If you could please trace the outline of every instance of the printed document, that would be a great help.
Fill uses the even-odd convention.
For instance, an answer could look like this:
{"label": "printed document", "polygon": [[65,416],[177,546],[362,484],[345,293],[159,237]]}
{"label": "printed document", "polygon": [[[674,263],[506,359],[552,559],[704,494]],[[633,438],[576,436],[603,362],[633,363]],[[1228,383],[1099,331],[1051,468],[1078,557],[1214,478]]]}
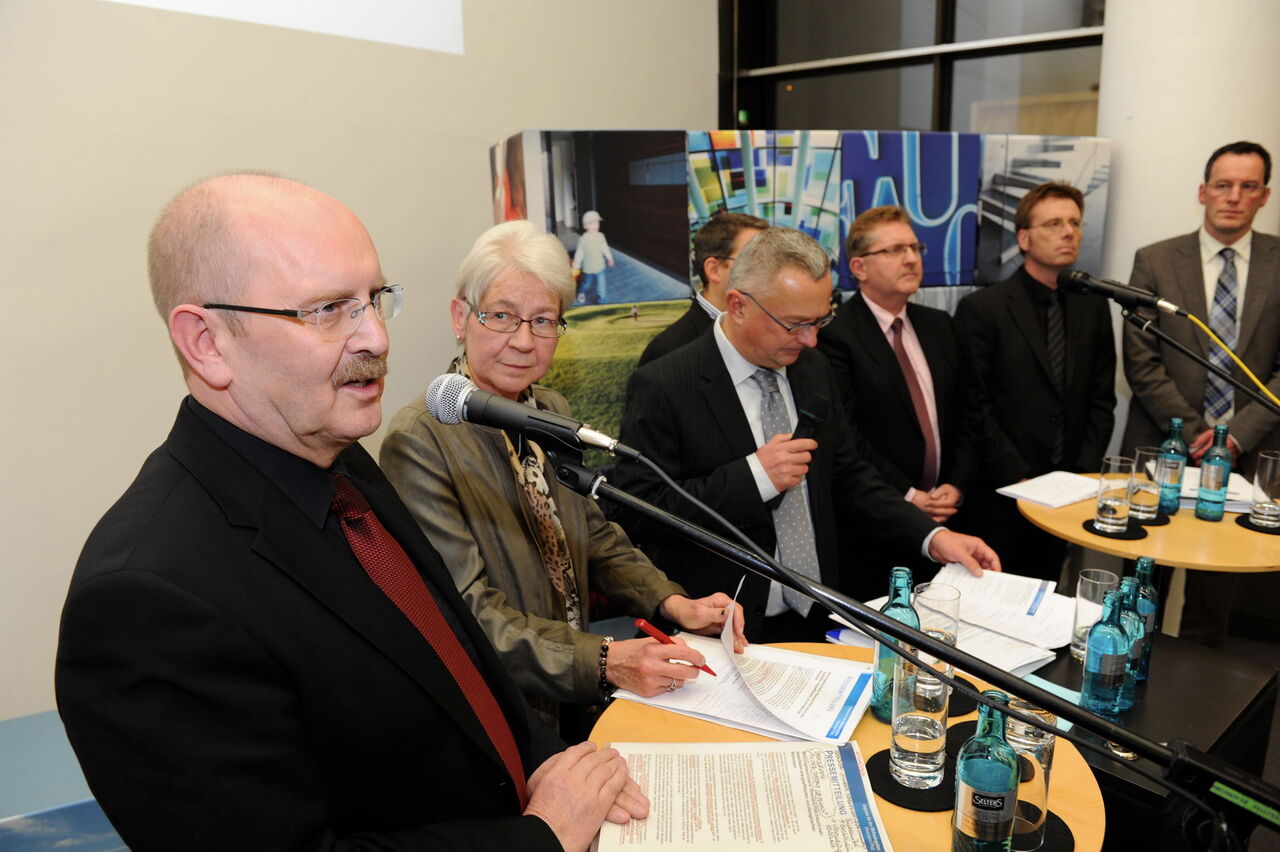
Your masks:
{"label": "printed document", "polygon": [[649,817],[619,825],[605,821],[594,848],[600,852],[633,849],[659,849],[674,852],[760,848],[801,851],[891,850],[856,742],[840,747],[814,743],[612,743],[625,758],[631,774],[652,804]]}
{"label": "printed document", "polygon": [[718,676],[703,674],[679,689],[646,698],[626,690],[615,691],[615,697],[651,705],[774,738],[790,740],[811,740],[839,745],[848,742],[870,699],[871,664],[751,644],[743,654],[735,654],[729,620],[719,640],[693,634],[681,634],[682,640],[705,656],[707,664]]}
{"label": "printed document", "polygon": [[1098,479],[1064,471],[1052,471],[1045,474],[996,489],[998,494],[1018,499],[1022,499],[1052,508],[1058,508],[1094,497],[1098,494]]}

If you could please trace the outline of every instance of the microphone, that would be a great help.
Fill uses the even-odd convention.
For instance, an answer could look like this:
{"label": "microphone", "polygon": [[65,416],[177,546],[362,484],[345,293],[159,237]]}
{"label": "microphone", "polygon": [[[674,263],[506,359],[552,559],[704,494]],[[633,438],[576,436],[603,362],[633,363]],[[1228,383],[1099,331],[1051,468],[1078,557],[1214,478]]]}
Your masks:
{"label": "microphone", "polygon": [[587,447],[597,448],[616,456],[632,459],[640,458],[639,452],[575,419],[510,400],[479,388],[463,375],[451,373],[441,375],[432,381],[425,395],[426,408],[436,420],[449,426],[465,422],[517,432],[541,443],[553,443],[578,452]]}
{"label": "microphone", "polygon": [[1076,293],[1098,295],[1108,298],[1127,308],[1142,306],[1156,309],[1165,313],[1186,316],[1185,311],[1178,306],[1145,290],[1109,280],[1098,278],[1082,270],[1074,269],[1064,269],[1056,276],[1059,287]]}

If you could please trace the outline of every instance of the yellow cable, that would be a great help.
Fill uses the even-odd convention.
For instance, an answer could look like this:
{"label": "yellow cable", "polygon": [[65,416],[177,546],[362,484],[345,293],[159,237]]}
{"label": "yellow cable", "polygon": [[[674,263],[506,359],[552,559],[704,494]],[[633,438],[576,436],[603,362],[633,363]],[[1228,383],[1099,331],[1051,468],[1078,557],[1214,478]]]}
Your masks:
{"label": "yellow cable", "polygon": [[1203,330],[1218,347],[1228,354],[1231,358],[1252,381],[1264,395],[1277,405],[1280,405],[1280,400],[1270,390],[1244,363],[1204,322],[1192,314],[1188,313],[1185,315],[1194,323]]}

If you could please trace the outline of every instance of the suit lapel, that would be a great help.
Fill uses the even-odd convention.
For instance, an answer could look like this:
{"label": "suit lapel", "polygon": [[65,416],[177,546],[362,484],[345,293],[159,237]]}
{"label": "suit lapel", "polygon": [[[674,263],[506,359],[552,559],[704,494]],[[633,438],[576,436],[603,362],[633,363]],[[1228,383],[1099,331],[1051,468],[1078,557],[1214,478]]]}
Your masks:
{"label": "suit lapel", "polygon": [[941,432],[946,433],[945,425],[950,414],[948,397],[944,390],[947,385],[947,377],[953,368],[942,345],[942,335],[930,315],[913,304],[908,304],[907,310],[926,359],[931,377],[936,414]]}
{"label": "suit lapel", "polygon": [[697,391],[703,398],[727,445],[733,452],[748,455],[756,449],[755,439],[720,353],[713,333],[708,333],[699,338],[696,344],[700,348],[698,369],[700,381]]}
{"label": "suit lapel", "polygon": [[[1178,256],[1172,265],[1176,281],[1179,303],[1184,309],[1208,323],[1209,311],[1205,290],[1203,265],[1201,261],[1198,231],[1180,239],[1175,247]],[[1208,358],[1212,345],[1204,334],[1196,334],[1195,339],[1202,355]]]}
{"label": "suit lapel", "polygon": [[1265,239],[1265,235],[1254,233],[1244,302],[1241,305],[1241,318],[1236,350],[1239,354],[1245,351],[1265,311],[1276,309],[1269,306],[1276,292],[1280,292],[1274,282],[1280,279],[1280,240]]}
{"label": "suit lapel", "polygon": [[865,303],[861,294],[849,299],[854,315],[855,345],[862,346],[869,359],[887,378],[911,422],[915,422],[915,411],[906,380],[893,349],[871,310]]}
{"label": "suit lapel", "polygon": [[[306,518],[298,507],[245,459],[220,440],[184,406],[170,438],[171,451],[219,503],[231,525],[257,529],[254,550],[395,663],[453,718],[458,727],[498,764],[504,766],[463,694],[444,664],[399,609],[368,578],[359,563]],[[400,514],[410,517],[384,477],[368,475],[372,460],[357,446],[343,454],[353,481],[374,507],[379,517],[459,617],[454,620],[465,628],[482,657],[489,647],[470,614],[459,608],[460,598],[434,552],[424,554],[418,540],[425,542],[416,526],[409,530]],[[496,691],[503,678],[486,678]],[[521,714],[508,712],[508,719],[521,719]]]}
{"label": "suit lapel", "polygon": [[1030,299],[1023,286],[1020,275],[1012,280],[1008,295],[1009,299],[1007,308],[1012,316],[1015,326],[1024,338],[1049,382],[1050,388],[1055,386],[1054,374],[1048,360],[1046,340],[1040,330],[1040,323]]}

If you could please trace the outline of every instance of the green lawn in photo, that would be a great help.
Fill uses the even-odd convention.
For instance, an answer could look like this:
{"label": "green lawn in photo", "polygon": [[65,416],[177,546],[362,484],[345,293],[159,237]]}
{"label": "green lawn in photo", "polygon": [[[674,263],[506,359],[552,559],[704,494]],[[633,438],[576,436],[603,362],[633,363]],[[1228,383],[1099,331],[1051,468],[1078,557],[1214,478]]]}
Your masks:
{"label": "green lawn in photo", "polygon": [[[554,362],[541,383],[558,391],[569,400],[576,418],[613,437],[618,436],[627,381],[646,345],[655,335],[688,310],[690,303],[687,298],[669,301],[636,303],[638,315],[632,318],[630,304],[587,306],[570,308],[565,315],[570,328],[559,342]],[[588,456],[588,464],[602,464],[607,457],[593,453]]]}

